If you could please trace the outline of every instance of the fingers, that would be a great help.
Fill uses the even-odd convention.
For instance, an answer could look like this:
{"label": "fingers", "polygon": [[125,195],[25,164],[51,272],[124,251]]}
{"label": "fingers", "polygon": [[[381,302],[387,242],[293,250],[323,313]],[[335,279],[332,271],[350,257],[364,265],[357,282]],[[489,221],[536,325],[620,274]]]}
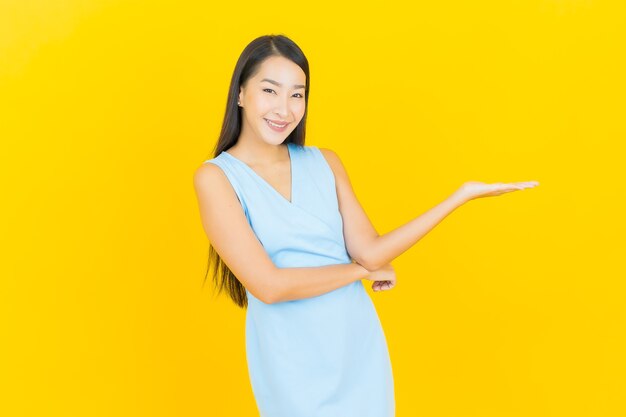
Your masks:
{"label": "fingers", "polygon": [[392,289],[395,285],[396,284],[391,281],[375,281],[372,285],[372,287],[373,291],[377,291],[375,292],[382,291]]}
{"label": "fingers", "polygon": [[517,182],[509,184],[508,185],[512,186],[518,189],[531,188],[532,188],[539,185],[539,182],[537,181],[527,181],[525,182]]}
{"label": "fingers", "polygon": [[523,182],[518,182],[506,183],[498,182],[489,184],[474,182],[465,184],[472,184],[466,188],[466,192],[470,200],[484,197],[497,196],[510,192],[522,190],[528,188],[533,188],[539,185],[539,181],[525,181]]}
{"label": "fingers", "polygon": [[530,181],[526,182],[502,183],[495,183],[496,187],[496,193],[500,194],[515,191],[522,190],[528,188],[533,188],[539,184],[537,181]]}

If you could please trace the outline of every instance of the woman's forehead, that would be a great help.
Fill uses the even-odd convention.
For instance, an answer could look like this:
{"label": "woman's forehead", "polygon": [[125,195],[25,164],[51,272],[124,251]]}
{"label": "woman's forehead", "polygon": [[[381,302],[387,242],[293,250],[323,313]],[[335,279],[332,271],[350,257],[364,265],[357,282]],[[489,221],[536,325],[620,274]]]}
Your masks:
{"label": "woman's forehead", "polygon": [[302,69],[294,62],[283,57],[272,57],[265,60],[255,78],[260,82],[263,81],[268,81],[278,86],[282,86],[286,85],[292,87],[295,85],[303,86],[305,83],[306,75]]}

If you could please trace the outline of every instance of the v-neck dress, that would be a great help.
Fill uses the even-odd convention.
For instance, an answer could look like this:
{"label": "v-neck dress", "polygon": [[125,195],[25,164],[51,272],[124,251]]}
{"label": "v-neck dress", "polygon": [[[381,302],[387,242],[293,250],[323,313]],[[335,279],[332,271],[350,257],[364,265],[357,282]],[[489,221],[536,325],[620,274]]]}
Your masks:
{"label": "v-neck dress", "polygon": [[[393,417],[395,413],[394,384],[386,339],[374,305],[362,282],[359,280],[322,295],[266,305],[246,290],[248,301],[245,330],[246,356],[251,387],[261,417]],[[244,162],[225,151],[204,163],[214,163],[223,170],[237,195],[250,226],[275,265],[280,268],[315,267],[352,262],[345,245],[342,219],[338,206],[334,175],[318,147],[287,143],[291,164],[291,201],[288,200]]]}

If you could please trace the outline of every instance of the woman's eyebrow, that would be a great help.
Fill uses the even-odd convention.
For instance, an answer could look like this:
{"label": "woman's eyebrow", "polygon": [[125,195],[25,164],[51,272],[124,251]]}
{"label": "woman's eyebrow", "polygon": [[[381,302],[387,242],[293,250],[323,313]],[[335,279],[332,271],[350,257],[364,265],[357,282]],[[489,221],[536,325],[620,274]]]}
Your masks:
{"label": "woman's eyebrow", "polygon": [[[277,86],[282,87],[282,84],[270,79],[266,78],[265,78],[261,80],[261,82],[266,81],[271,83]],[[305,88],[305,85],[301,85],[297,84],[293,86],[296,89]]]}

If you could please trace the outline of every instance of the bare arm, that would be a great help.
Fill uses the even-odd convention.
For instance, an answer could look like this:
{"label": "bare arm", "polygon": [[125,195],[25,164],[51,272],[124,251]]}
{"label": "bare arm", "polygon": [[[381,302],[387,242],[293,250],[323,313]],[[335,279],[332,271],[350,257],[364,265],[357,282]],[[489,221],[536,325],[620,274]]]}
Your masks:
{"label": "bare arm", "polygon": [[475,181],[466,182],[448,198],[423,214],[398,228],[381,236],[376,231],[359,202],[353,190],[346,170],[337,154],[330,149],[319,148],[334,173],[340,211],[343,218],[346,246],[351,257],[370,271],[376,270],[389,263],[419,241],[425,235],[429,232],[454,210],[472,199],[490,196],[495,196],[540,185],[538,181],[487,184]]}
{"label": "bare arm", "polygon": [[340,264],[317,267],[279,268],[272,279],[276,282],[274,293],[273,302],[280,302],[312,297],[324,294],[368,276],[369,271],[362,266],[356,263],[351,263],[347,264]]}
{"label": "bare arm", "polygon": [[467,181],[449,197],[438,205],[404,225],[388,233],[371,240],[365,255],[369,265],[375,268],[380,265],[384,265],[407,250],[443,220],[449,214],[457,208],[469,201],[478,198],[501,195],[507,193],[535,187],[539,185],[539,181],[528,181],[508,183],[485,183],[477,181]]}
{"label": "bare arm", "polygon": [[211,163],[206,163],[197,169],[194,175],[194,183],[204,230],[211,243],[222,259],[244,287],[258,299],[269,304],[284,301],[311,297],[323,294],[369,276],[369,271],[357,263],[331,265],[318,267],[278,268],[273,263],[249,224],[235,192],[221,168]]}
{"label": "bare arm", "polygon": [[412,246],[431,230],[456,208],[463,204],[465,200],[457,193],[425,213],[406,224],[394,230],[383,235],[378,234],[355,195],[345,168],[337,154],[330,149],[319,148],[334,173],[340,211],[343,219],[346,246],[351,257],[370,271],[376,270],[389,263]]}
{"label": "bare arm", "polygon": [[405,224],[387,233],[372,239],[366,249],[364,257],[367,261],[368,268],[376,269],[390,262],[414,245],[424,236],[429,232],[454,210],[464,204],[464,201],[458,194],[454,193],[445,200],[429,210]]}

